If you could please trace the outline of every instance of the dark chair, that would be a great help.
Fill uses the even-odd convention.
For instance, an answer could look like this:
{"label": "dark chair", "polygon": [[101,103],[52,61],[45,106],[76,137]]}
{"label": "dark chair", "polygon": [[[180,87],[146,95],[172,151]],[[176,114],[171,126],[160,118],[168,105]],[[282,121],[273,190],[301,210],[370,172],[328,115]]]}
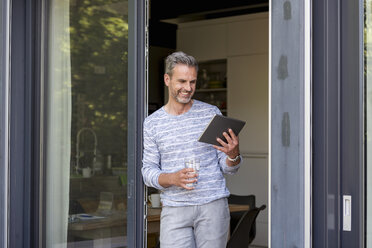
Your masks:
{"label": "dark chair", "polygon": [[[237,195],[231,194],[228,199],[228,203],[230,204],[245,205],[249,205],[249,209],[253,209],[256,207],[255,202],[255,195]],[[230,234],[232,234],[240,220],[246,212],[247,211],[241,211],[237,212],[234,212],[230,214],[231,219],[230,220]],[[256,223],[254,222],[251,229],[249,233],[249,242],[251,243],[255,237],[256,233]]]}
{"label": "dark chair", "polygon": [[247,234],[250,233],[252,227],[260,211],[264,210],[267,206],[263,205],[259,208],[254,208],[247,211],[244,214],[231,234],[230,238],[227,245],[227,248],[247,248],[251,242],[250,238],[247,237]]}

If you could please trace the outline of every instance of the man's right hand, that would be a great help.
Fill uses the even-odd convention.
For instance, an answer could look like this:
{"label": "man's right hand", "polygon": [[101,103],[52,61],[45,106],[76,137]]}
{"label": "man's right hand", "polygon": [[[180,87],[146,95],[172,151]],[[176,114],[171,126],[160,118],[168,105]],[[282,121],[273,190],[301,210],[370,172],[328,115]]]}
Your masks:
{"label": "man's right hand", "polygon": [[194,189],[194,187],[188,187],[187,184],[191,184],[197,181],[197,174],[196,174],[194,169],[190,168],[184,168],[177,172],[173,173],[164,173],[160,174],[159,179],[159,184],[163,187],[169,187],[174,185],[185,189],[190,190]]}

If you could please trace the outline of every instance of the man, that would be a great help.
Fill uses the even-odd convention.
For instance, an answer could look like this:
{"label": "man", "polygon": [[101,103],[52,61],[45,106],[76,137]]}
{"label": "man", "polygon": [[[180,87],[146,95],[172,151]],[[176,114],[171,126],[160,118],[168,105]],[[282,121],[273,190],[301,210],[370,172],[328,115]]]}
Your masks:
{"label": "man", "polygon": [[[232,174],[238,170],[241,159],[239,152],[239,140],[232,131],[223,134],[227,142],[217,139],[221,146],[214,146],[198,142],[198,138],[215,114],[222,114],[217,107],[192,99],[196,86],[198,65],[194,58],[182,52],[175,52],[166,58],[166,70],[164,80],[169,92],[169,99],[167,104],[144,120],[144,148],[142,172],[145,184],[161,190],[161,196],[162,206],[160,232],[160,243],[162,248],[168,248],[186,247],[211,248],[226,247],[230,217],[227,200],[229,194],[223,173]],[[190,158],[194,158],[200,160],[200,170],[196,177],[192,168],[185,168],[184,161]],[[189,184],[198,182],[192,186]]]}

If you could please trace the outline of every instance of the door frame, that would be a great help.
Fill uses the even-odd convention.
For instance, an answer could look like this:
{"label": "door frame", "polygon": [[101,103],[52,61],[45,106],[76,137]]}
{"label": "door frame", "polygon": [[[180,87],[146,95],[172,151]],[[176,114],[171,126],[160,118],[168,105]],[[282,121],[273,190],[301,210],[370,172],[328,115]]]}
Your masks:
{"label": "door frame", "polygon": [[147,78],[148,38],[146,33],[148,25],[147,17],[148,9],[148,0],[143,0],[139,1],[133,0],[128,0],[129,4],[128,12],[129,18],[128,63],[128,157],[128,199],[127,227],[128,247],[145,247],[146,242],[146,238],[145,234],[146,230],[145,220],[146,202],[145,187],[143,183],[141,170],[143,147],[143,122],[147,114]]}
{"label": "door frame", "polygon": [[312,27],[312,11],[311,0],[302,1],[270,0],[269,14],[270,18],[269,23],[269,64],[270,68],[269,77],[269,207],[269,246],[282,247],[294,246],[299,247],[312,247],[311,231],[312,223],[311,215],[312,211],[311,199],[312,195],[312,141],[311,137],[312,125],[311,121],[312,107],[312,39],[311,35]]}
{"label": "door frame", "polygon": [[312,247],[311,229],[312,225],[312,207],[311,203],[312,197],[312,121],[312,16],[312,0],[303,1],[271,0],[269,9],[270,15],[270,47],[269,58],[270,62],[269,91],[269,203],[269,246],[276,247]]}

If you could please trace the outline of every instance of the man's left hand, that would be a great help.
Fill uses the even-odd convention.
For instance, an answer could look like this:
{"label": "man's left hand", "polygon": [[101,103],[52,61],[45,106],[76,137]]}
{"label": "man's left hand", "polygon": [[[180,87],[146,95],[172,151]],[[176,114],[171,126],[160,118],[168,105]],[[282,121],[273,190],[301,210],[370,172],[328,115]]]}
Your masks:
{"label": "man's left hand", "polygon": [[217,140],[221,145],[222,146],[218,146],[214,145],[213,147],[218,150],[223,152],[228,156],[231,158],[234,158],[240,154],[239,149],[239,139],[234,133],[231,128],[230,130],[229,128],[229,133],[224,132],[223,135],[226,139],[227,143],[222,140],[223,139],[217,138]]}

